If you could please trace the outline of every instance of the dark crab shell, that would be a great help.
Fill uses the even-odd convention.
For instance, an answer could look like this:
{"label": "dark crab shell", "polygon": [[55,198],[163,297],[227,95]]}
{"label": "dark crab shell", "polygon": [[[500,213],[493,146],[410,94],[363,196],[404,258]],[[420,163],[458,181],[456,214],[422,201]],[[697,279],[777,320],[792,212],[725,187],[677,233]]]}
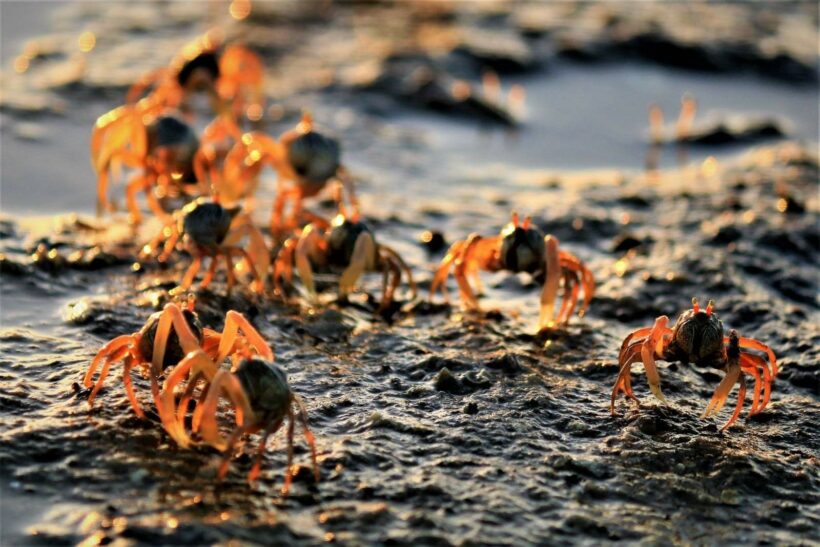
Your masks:
{"label": "dark crab shell", "polygon": [[358,237],[363,233],[369,233],[373,238],[373,234],[369,227],[363,222],[354,222],[346,219],[340,223],[334,223],[327,237],[328,250],[327,253],[327,262],[330,266],[342,268],[347,267],[350,263]]}
{"label": "dark crab shell", "polygon": [[289,143],[287,152],[289,161],[294,170],[302,180],[310,185],[322,187],[331,177],[335,176],[340,166],[341,149],[338,141],[314,131],[310,131],[299,136]]}
{"label": "dark crab shell", "polygon": [[266,424],[286,416],[293,397],[285,371],[275,363],[255,357],[243,359],[236,368],[235,374],[239,381],[259,422]]}
{"label": "dark crab shell", "polygon": [[499,259],[504,269],[515,272],[526,272],[531,274],[544,269],[545,251],[544,234],[535,228],[510,227],[502,232],[502,239]]}
{"label": "dark crab shell", "polygon": [[188,239],[201,248],[210,251],[215,251],[223,242],[229,231],[231,223],[239,211],[239,207],[227,209],[216,203],[203,200],[198,200],[184,207],[181,229]]}
{"label": "dark crab shell", "polygon": [[218,54],[214,51],[204,51],[192,59],[186,62],[179,70],[176,77],[177,81],[182,88],[186,87],[191,77],[195,72],[202,71],[208,74],[208,75],[213,82],[217,81],[220,75],[219,62]]}
{"label": "dark crab shell", "polygon": [[703,363],[714,361],[721,361],[724,353],[723,332],[723,326],[722,322],[715,313],[708,314],[704,311],[696,312],[690,308],[679,316],[673,329],[673,339],[667,350],[668,356],[684,362]]}
{"label": "dark crab shell", "polygon": [[199,140],[193,128],[175,116],[165,115],[157,118],[148,125],[147,132],[149,150],[153,153],[160,149],[168,150],[173,157],[172,164],[168,167],[172,170],[181,173],[183,182],[190,182],[195,181],[195,175],[193,169],[193,159],[199,147]]}
{"label": "dark crab shell", "polygon": [[[138,348],[143,357],[148,361],[152,361],[154,343],[160,316],[162,312],[158,312],[151,315],[140,331],[140,338]],[[184,358],[185,353],[180,344],[178,336],[175,329],[172,324],[168,338],[166,349],[162,364],[163,369],[174,366]],[[195,313],[185,308],[182,313],[186,321],[200,344],[201,345],[203,338],[203,330],[198,317]]]}

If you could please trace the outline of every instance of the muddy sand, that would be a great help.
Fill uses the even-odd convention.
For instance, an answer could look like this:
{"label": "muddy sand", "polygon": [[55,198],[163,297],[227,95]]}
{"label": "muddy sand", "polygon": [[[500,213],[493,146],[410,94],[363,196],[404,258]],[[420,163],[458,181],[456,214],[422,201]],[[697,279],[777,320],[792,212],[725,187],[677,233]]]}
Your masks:
{"label": "muddy sand", "polygon": [[[190,4],[71,4],[59,8],[26,73],[3,72],[3,220],[0,226],[2,317],[0,370],[2,542],[9,545],[104,544],[602,544],[624,541],[659,544],[820,544],[820,398],[818,276],[817,52],[815,4],[681,5],[514,4],[301,4],[258,4],[246,20],[234,23]],[[165,270],[148,260],[134,273],[137,251],[159,226],[148,222],[134,238],[121,214],[102,222],[92,217],[94,183],[85,148],[92,119],[117,104],[132,78],[167,61],[170,53],[215,22],[263,54],[268,69],[266,130],[275,135],[294,123],[304,107],[342,140],[345,161],[359,182],[363,211],[378,240],[392,245],[410,263],[422,295],[411,303],[403,286],[387,320],[374,313],[381,277],[371,274],[349,304],[336,301],[333,283],[327,283],[322,306],[311,310],[297,294],[287,303],[238,290],[226,298],[224,272],[196,298],[202,323],[221,330],[228,309],[243,312],[270,342],[295,391],[304,398],[317,441],[322,482],[314,486],[303,441],[296,442],[299,473],[288,497],[279,496],[286,458],[282,436],[268,452],[259,481],[248,487],[249,455],[238,456],[224,481],[214,479],[221,455],[210,449],[178,450],[149,410],[147,421],[135,418],[115,371],[89,411],[81,378],[102,343],[135,330],[165,303],[189,261],[180,253]],[[677,317],[693,297],[713,298],[724,325],[772,346],[781,367],[768,409],[720,434],[731,408],[710,419],[699,419],[723,372],[664,362],[659,371],[668,405],[653,400],[640,365],[632,372],[639,406],[620,397],[611,417],[609,403],[622,338],[662,314]],[[504,225],[515,208],[587,263],[599,285],[588,314],[547,336],[534,336],[539,288],[527,275],[484,274],[483,317],[462,312],[451,280],[452,306],[427,302],[427,288],[445,247],[421,244],[421,233],[435,230],[448,245],[476,230],[491,236]],[[645,108],[656,101],[673,121],[682,94],[688,90],[716,112],[700,115],[689,142],[649,147]],[[476,94],[469,100],[451,92],[453,80],[478,83],[487,66],[501,74],[502,85],[522,84],[528,93],[525,113]],[[257,197],[257,219],[264,226],[276,183],[268,172]],[[69,44],[86,28],[96,33],[97,46],[83,58]],[[149,381],[134,376],[140,400],[151,409]],[[61,195],[32,192],[61,183]],[[330,215],[326,201],[309,205]]]}

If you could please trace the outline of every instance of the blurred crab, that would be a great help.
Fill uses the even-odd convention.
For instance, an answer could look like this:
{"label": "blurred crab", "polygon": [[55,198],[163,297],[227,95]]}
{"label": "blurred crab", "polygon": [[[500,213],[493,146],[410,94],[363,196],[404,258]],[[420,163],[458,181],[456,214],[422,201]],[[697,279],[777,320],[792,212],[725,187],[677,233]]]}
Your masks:
{"label": "blurred crab", "polygon": [[264,94],[262,88],[264,77],[264,69],[261,59],[247,48],[234,44],[222,48],[216,32],[212,31],[203,35],[185,46],[168,67],[157,69],[145,75],[132,85],[127,94],[127,104],[141,103],[141,109],[146,112],[155,112],[170,108],[179,108],[185,110],[187,98],[199,91],[209,95],[214,113],[229,114],[238,119],[243,114],[255,121],[262,117],[264,105]]}
{"label": "blurred crab", "polygon": [[[297,228],[302,212],[302,199],[318,194],[332,179],[337,180],[347,192],[349,202],[354,212],[358,210],[354,184],[347,171],[340,163],[341,150],[338,141],[313,129],[313,121],[310,114],[304,113],[300,122],[295,128],[284,133],[278,140],[259,132],[246,133],[229,153],[225,161],[225,175],[236,186],[244,187],[252,184],[246,181],[255,179],[265,164],[271,165],[277,173],[278,181],[277,195],[274,201],[270,225],[271,233],[277,237]],[[282,219],[289,201],[290,211],[287,219]]]}
{"label": "blurred crab", "polygon": [[142,113],[135,107],[121,106],[98,118],[92,131],[91,146],[91,161],[98,176],[97,199],[97,215],[111,209],[108,196],[109,171],[124,166],[138,170],[126,185],[126,199],[130,223],[140,224],[141,216],[136,197],[139,190],[144,192],[150,209],[160,218],[169,217],[157,199],[190,194],[194,185],[198,193],[207,192],[208,188],[198,184],[194,166],[200,143],[194,130],[175,114],[168,112],[156,117]]}
{"label": "blurred crab", "polygon": [[376,243],[373,233],[365,223],[359,220],[358,212],[347,217],[342,205],[339,213],[326,230],[313,222],[303,229],[298,237],[293,237],[285,241],[280,249],[274,262],[273,275],[274,290],[278,294],[284,294],[281,279],[285,280],[289,285],[292,281],[294,263],[304,286],[313,301],[317,299],[313,276],[314,268],[326,269],[339,274],[339,296],[343,299],[352,292],[359,277],[366,271],[383,272],[383,288],[379,311],[383,312],[389,309],[392,303],[395,291],[401,281],[402,271],[406,274],[411,291],[411,299],[415,299],[417,291],[410,269],[398,253],[388,246]]}
{"label": "blurred crab", "polygon": [[[282,493],[287,495],[293,476],[293,441],[296,416],[301,423],[310,452],[315,480],[319,483],[319,473],[316,458],[315,440],[309,428],[305,408],[300,398],[290,389],[285,372],[273,362],[273,355],[245,356],[235,362],[231,370],[221,369],[216,371],[194,412],[192,426],[193,432],[198,432],[207,443],[226,454],[218,473],[220,479],[227,473],[231,458],[241,437],[262,431],[262,437],[257,449],[254,463],[247,477],[249,482],[253,482],[258,476],[269,436],[277,432],[287,417],[289,422],[287,432],[288,454],[287,469]],[[223,393],[232,402],[236,415],[236,427],[227,441],[220,434],[217,419],[218,402]],[[203,370],[215,371],[216,365],[212,362],[207,364],[203,351],[197,356],[189,356],[189,360],[196,360]]]}
{"label": "blurred crab", "polygon": [[[240,213],[240,207],[226,208],[219,203],[205,198],[200,198],[185,206],[171,219],[151,242],[144,246],[141,255],[150,257],[156,254],[162,241],[165,240],[163,251],[158,258],[161,263],[165,262],[173,251],[181,237],[187,249],[193,257],[193,261],[185,274],[181,283],[173,292],[177,293],[185,291],[192,285],[205,257],[210,257],[211,261],[205,276],[200,285],[200,289],[207,287],[213,278],[220,255],[226,261],[227,292],[230,293],[236,281],[234,269],[233,256],[237,255],[244,259],[253,280],[250,288],[256,293],[262,293],[264,289],[263,275],[267,273],[270,263],[269,250],[261,233],[253,224],[249,215]],[[248,249],[242,248],[239,244],[246,236],[248,240]]]}
{"label": "blurred crab", "polygon": [[[474,233],[465,240],[456,242],[451,246],[435,274],[430,287],[430,301],[440,287],[445,300],[449,300],[446,283],[451,267],[455,266],[454,274],[459,287],[461,299],[469,310],[479,311],[479,303],[468,280],[470,275],[480,287],[479,270],[525,272],[535,275],[540,274],[545,277],[541,298],[539,322],[539,331],[544,331],[568,322],[576,307],[579,290],[583,286],[584,300],[577,314],[582,318],[594,294],[595,284],[592,274],[580,260],[569,252],[559,249],[557,237],[546,235],[532,226],[529,216],[520,225],[517,213],[512,213],[512,220],[497,236],[486,238]],[[554,310],[561,278],[564,282],[564,296],[556,318]]]}
{"label": "blurred crab", "polygon": [[[743,408],[746,391],[745,373],[751,374],[755,378],[754,394],[750,416],[760,413],[768,404],[771,393],[771,385],[778,372],[775,354],[769,347],[754,339],[739,337],[734,329],[725,337],[722,322],[713,311],[714,303],[710,300],[705,309],[701,309],[697,299],[693,297],[692,308],[681,313],[673,329],[668,327],[668,316],[661,316],[656,319],[653,327],[641,328],[629,334],[622,344],[619,356],[620,371],[614,386],[611,399],[611,411],[614,416],[616,396],[621,391],[637,402],[631,386],[631,364],[641,361],[644,365],[650,389],[657,399],[666,402],[660,388],[660,379],[655,363],[657,359],[673,362],[693,363],[697,366],[709,366],[725,370],[726,374],[718,386],[702,418],[715,414],[723,407],[735,382],[740,384],[737,404],[733,415],[720,431],[726,430],[737,420]],[[768,358],[768,362],[758,355],[743,350],[748,349],[765,353]]]}

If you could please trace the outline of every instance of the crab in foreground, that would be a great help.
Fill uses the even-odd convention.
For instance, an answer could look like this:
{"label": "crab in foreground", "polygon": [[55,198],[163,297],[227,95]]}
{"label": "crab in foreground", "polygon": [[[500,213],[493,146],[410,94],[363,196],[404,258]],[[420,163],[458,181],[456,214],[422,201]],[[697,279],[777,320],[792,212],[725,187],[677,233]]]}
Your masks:
{"label": "crab in foreground", "polygon": [[[152,394],[159,417],[168,434],[181,446],[187,446],[189,442],[188,436],[175,419],[176,413],[173,397],[173,389],[182,378],[177,374],[169,389],[167,379],[160,390],[159,380],[165,370],[174,367],[169,377],[180,369],[180,364],[188,362],[191,355],[205,355],[219,363],[229,356],[261,355],[266,358],[272,358],[272,352],[262,337],[240,313],[231,310],[227,313],[222,333],[202,326],[194,309],[194,299],[189,299],[186,308],[181,308],[175,303],[168,303],[162,311],[150,316],[143,327],[136,333],[120,336],[103,346],[92,361],[83,381],[86,387],[94,386],[88,398],[89,407],[94,401],[113,363],[124,360],[123,381],[129,401],[136,415],[141,418],[146,417],[134,393],[131,375],[132,369],[137,368],[150,377]],[[101,363],[103,367],[95,383],[92,378]],[[199,377],[192,374],[191,381],[195,385]],[[192,384],[188,393],[194,389]]]}
{"label": "crab in foreground", "polygon": [[126,200],[130,223],[139,224],[142,218],[137,201],[137,194],[142,191],[152,212],[160,218],[167,218],[167,214],[159,202],[159,198],[187,195],[195,189],[198,193],[202,192],[202,185],[198,185],[194,165],[200,143],[193,128],[171,111],[158,116],[146,115],[135,107],[123,106],[115,109],[98,118],[92,131],[91,144],[91,160],[98,177],[97,192],[97,215],[112,209],[107,196],[111,170],[117,171],[123,166],[137,170],[126,185]]}
{"label": "crab in foreground", "polygon": [[[163,415],[163,426],[182,448],[190,446],[191,441],[185,430],[184,420],[188,405],[200,380],[206,381],[203,391],[203,398],[226,358],[231,357],[232,364],[236,366],[241,360],[258,357],[273,361],[273,351],[261,335],[241,313],[231,310],[226,313],[224,328],[221,334],[208,329],[204,329],[206,343],[188,352],[167,375],[160,394],[161,403],[164,409],[175,409]],[[175,405],[175,391],[178,385],[187,378],[186,388]],[[196,430],[201,415],[196,415],[194,423]],[[242,414],[238,413],[236,417],[237,422],[241,421]]]}
{"label": "crab in foreground", "polygon": [[[249,180],[255,179],[265,165],[271,165],[277,173],[277,195],[274,201],[270,225],[272,235],[279,236],[296,228],[302,213],[302,199],[316,195],[332,180],[338,181],[347,192],[349,203],[355,213],[358,207],[354,185],[346,170],[341,164],[341,151],[338,141],[313,129],[313,121],[310,114],[305,113],[296,127],[282,134],[278,140],[259,132],[246,133],[229,153],[225,161],[225,173],[234,180],[231,184],[244,187],[250,185]],[[289,204],[291,209],[285,219],[285,211]]]}
{"label": "crab in foreground", "polygon": [[317,298],[313,275],[314,269],[329,270],[333,273],[339,273],[339,297],[344,299],[354,290],[356,282],[364,272],[381,272],[383,276],[382,296],[379,307],[380,312],[388,311],[393,301],[394,295],[404,272],[411,290],[411,299],[415,299],[417,291],[410,269],[397,252],[385,245],[376,242],[374,234],[364,222],[360,221],[357,212],[346,217],[343,206],[326,230],[313,223],[305,227],[298,237],[292,237],[284,242],[274,262],[273,273],[273,285],[276,293],[283,294],[282,278],[288,283],[292,282],[294,264],[311,299],[315,302]]}
{"label": "crab in foreground", "polygon": [[[446,283],[450,270],[454,265],[454,275],[458,284],[461,299],[470,311],[479,311],[479,303],[467,277],[471,277],[479,284],[478,270],[497,271],[526,272],[532,275],[543,275],[545,279],[541,296],[539,323],[539,331],[544,331],[568,322],[576,307],[580,288],[583,288],[584,298],[578,313],[582,318],[594,294],[595,283],[591,272],[576,256],[559,248],[557,237],[546,235],[532,226],[529,216],[520,225],[517,213],[512,213],[512,221],[495,237],[483,237],[473,232],[466,240],[456,242],[451,246],[436,272],[430,287],[430,300],[439,288],[447,301],[449,299]],[[563,298],[557,317],[554,310],[561,279],[565,284]]]}
{"label": "crab in foreground", "polygon": [[[165,240],[163,251],[157,259],[165,263],[181,238],[194,259],[174,293],[185,292],[193,283],[205,257],[210,257],[211,261],[205,276],[200,285],[201,289],[207,287],[212,280],[220,257],[224,257],[226,263],[227,289],[229,295],[236,282],[236,278],[233,257],[237,256],[245,260],[246,266],[252,277],[251,290],[258,294],[263,292],[264,284],[262,276],[266,275],[270,261],[269,250],[261,233],[253,224],[249,215],[240,213],[240,207],[226,208],[216,201],[203,198],[199,198],[184,207],[167,223],[156,237],[142,249],[142,256],[151,256],[155,255],[161,243]],[[248,240],[248,250],[239,245],[246,236]]]}
{"label": "crab in foreground", "polygon": [[139,107],[145,112],[155,112],[170,108],[185,109],[187,100],[196,93],[203,92],[210,98],[213,111],[219,114],[229,114],[237,118],[244,113],[250,120],[259,120],[263,114],[264,100],[263,86],[264,68],[261,60],[255,53],[240,45],[232,44],[222,48],[216,32],[209,32],[186,45],[168,66],[149,72],[132,85],[127,94],[127,104],[143,103]]}
{"label": "crab in foreground", "polygon": [[[208,444],[224,452],[225,456],[218,473],[219,478],[223,478],[227,472],[231,458],[243,436],[262,431],[262,437],[257,449],[254,463],[247,477],[250,484],[257,478],[269,437],[277,432],[287,417],[288,421],[287,437],[288,451],[287,467],[282,494],[287,495],[293,476],[293,441],[296,417],[300,421],[310,451],[314,477],[318,484],[319,478],[314,437],[308,426],[306,410],[300,398],[291,390],[284,370],[274,363],[272,356],[248,356],[239,360],[231,370],[221,369],[217,371],[195,410],[192,422],[194,431],[199,433]],[[232,402],[236,415],[236,426],[227,441],[221,435],[217,421],[218,401],[223,394]],[[199,360],[207,359],[204,355],[200,355]]]}
{"label": "crab in foreground", "polygon": [[[136,415],[141,418],[146,417],[134,393],[131,372],[135,367],[150,377],[152,394],[160,417],[163,421],[167,420],[166,411],[173,411],[162,405],[159,396],[159,379],[165,369],[175,365],[189,352],[200,348],[206,339],[198,318],[190,306],[182,311],[176,304],[166,304],[163,310],[150,316],[143,327],[136,333],[116,337],[101,348],[92,361],[83,380],[85,387],[94,386],[87,400],[91,407],[108,374],[112,364],[122,360],[124,364],[123,381],[129,401]],[[102,368],[95,384],[93,380],[96,371],[102,363]]]}
{"label": "crab in foreground", "polygon": [[[740,383],[738,401],[733,415],[720,431],[726,430],[737,420],[743,408],[746,391],[745,374],[751,374],[755,381],[750,417],[764,410],[770,399],[772,382],[779,371],[774,353],[769,347],[754,339],[740,337],[733,329],[728,336],[724,336],[723,324],[713,309],[713,302],[709,301],[705,309],[701,309],[697,299],[693,298],[693,307],[681,314],[673,328],[668,327],[668,316],[659,316],[652,327],[642,328],[629,334],[622,344],[619,356],[620,371],[613,388],[611,400],[611,411],[614,416],[616,396],[622,391],[631,399],[638,401],[633,392],[631,384],[631,365],[641,361],[644,365],[650,389],[657,399],[666,401],[660,389],[660,380],[655,361],[681,362],[723,369],[727,372],[716,390],[702,418],[715,414],[723,407],[735,383]],[[768,357],[768,362],[758,355],[745,351],[749,349],[763,353]]]}

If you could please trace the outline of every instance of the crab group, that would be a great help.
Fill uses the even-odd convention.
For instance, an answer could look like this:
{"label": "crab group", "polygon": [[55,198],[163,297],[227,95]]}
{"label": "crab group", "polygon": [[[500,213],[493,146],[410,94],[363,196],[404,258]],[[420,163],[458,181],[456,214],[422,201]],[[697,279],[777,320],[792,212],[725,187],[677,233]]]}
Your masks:
{"label": "crab group", "polygon": [[[223,261],[228,294],[240,282],[247,282],[253,300],[284,295],[298,274],[310,307],[318,306],[316,274],[333,273],[338,281],[339,300],[346,300],[366,272],[379,273],[383,279],[378,311],[386,316],[401,297],[396,294],[405,279],[409,300],[416,300],[418,290],[410,266],[361,216],[352,175],[343,165],[340,142],[318,127],[309,113],[304,113],[296,125],[276,138],[248,125],[263,116],[262,61],[242,45],[223,46],[209,33],[186,47],[169,66],[146,75],[129,90],[125,104],[100,117],[92,130],[91,157],[97,176],[98,212],[112,210],[108,195],[111,176],[125,168],[135,171],[125,189],[130,222],[137,224],[143,219],[137,197],[141,191],[161,225],[155,236],[141,245],[141,257],[165,264],[178,260],[186,265],[172,296],[190,291],[206,263],[199,290],[210,287]],[[191,297],[187,306],[168,304],[135,333],[122,335],[105,344],[93,359],[83,379],[93,405],[112,366],[123,362],[123,382],[129,403],[138,417],[146,417],[133,385],[132,372],[139,371],[150,380],[152,398],[164,431],[182,448],[206,443],[226,454],[217,474],[223,477],[243,437],[261,433],[248,481],[257,479],[268,440],[287,422],[288,460],[283,492],[291,486],[294,432],[298,421],[309,447],[314,475],[319,480],[315,442],[308,425],[306,406],[290,386],[284,369],[276,364],[269,342],[240,312],[227,311],[222,333],[202,326]],[[479,301],[481,271],[526,273],[541,284],[537,328],[539,333],[566,327],[575,314],[584,317],[597,289],[593,273],[581,259],[560,245],[556,236],[542,232],[531,219],[512,213],[511,222],[489,238],[474,232],[453,243],[431,276],[429,300],[440,292],[449,303],[447,283],[452,271],[463,305],[470,314],[482,316]],[[618,356],[619,372],[611,394],[611,413],[619,393],[638,402],[632,388],[631,366],[643,363],[651,392],[663,401],[656,361],[677,361],[726,370],[703,416],[721,411],[735,383],[740,385],[735,411],[721,432],[736,422],[744,406],[747,374],[754,379],[751,416],[766,409],[778,368],[771,348],[732,330],[726,335],[711,302],[702,310],[695,298],[692,309],[685,311],[671,328],[667,316],[658,317],[654,325],[628,334]],[[262,169],[268,165],[277,175],[277,191],[266,227],[258,227],[253,217],[253,199]],[[198,92],[209,96],[215,117],[199,136],[187,101]],[[331,221],[303,206],[303,201],[327,189],[332,193],[338,212]],[[218,418],[229,416],[235,424],[225,436]]]}

